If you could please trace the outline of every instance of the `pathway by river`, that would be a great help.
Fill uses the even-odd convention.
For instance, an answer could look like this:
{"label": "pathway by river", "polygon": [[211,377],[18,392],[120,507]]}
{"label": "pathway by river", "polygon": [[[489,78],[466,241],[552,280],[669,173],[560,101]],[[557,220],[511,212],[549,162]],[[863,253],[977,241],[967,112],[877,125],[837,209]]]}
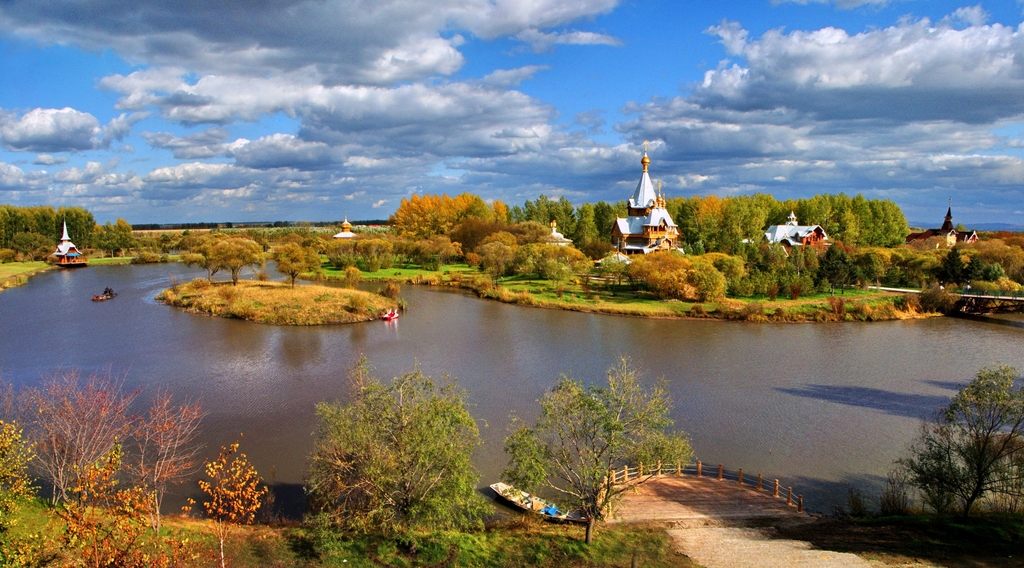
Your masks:
{"label": "pathway by river", "polygon": [[[619,356],[628,356],[651,378],[665,376],[675,400],[674,419],[690,435],[697,454],[704,462],[766,473],[802,490],[809,509],[829,511],[833,500],[845,497],[848,483],[874,492],[889,466],[918,431],[920,420],[945,404],[952,393],[982,366],[999,361],[1024,368],[1024,330],[949,318],[857,324],[751,324],[719,321],[655,320],[528,308],[480,300],[464,293],[403,286],[411,310],[396,322],[301,328],[274,327],[183,313],[153,301],[153,296],[171,283],[205,275],[177,264],[95,267],[72,271],[50,271],[0,295],[0,376],[19,385],[29,385],[63,367],[127,375],[127,387],[143,389],[143,398],[162,387],[199,399],[209,414],[203,425],[209,455],[244,432],[242,446],[264,476],[295,487],[302,481],[315,427],[314,403],[346,397],[346,370],[364,354],[381,377],[390,377],[418,366],[430,376],[451,373],[470,394],[471,411],[480,421],[485,443],[475,458],[485,485],[498,477],[505,464],[501,445],[510,411],[530,419],[536,411],[536,400],[563,372],[586,381],[598,381]],[[89,299],[109,285],[120,293],[113,301],[94,303]]]}

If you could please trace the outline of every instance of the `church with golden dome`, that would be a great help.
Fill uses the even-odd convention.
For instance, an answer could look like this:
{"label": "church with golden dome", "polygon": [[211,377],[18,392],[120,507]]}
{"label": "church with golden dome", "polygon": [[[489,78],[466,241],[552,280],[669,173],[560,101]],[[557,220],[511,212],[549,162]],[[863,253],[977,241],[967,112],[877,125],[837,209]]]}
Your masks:
{"label": "church with golden dome", "polygon": [[679,237],[679,230],[665,207],[665,200],[659,184],[657,192],[648,173],[650,160],[647,155],[646,144],[641,163],[643,169],[638,186],[628,202],[628,215],[625,219],[617,217],[612,228],[612,242],[618,251],[627,254],[643,254],[676,248]]}

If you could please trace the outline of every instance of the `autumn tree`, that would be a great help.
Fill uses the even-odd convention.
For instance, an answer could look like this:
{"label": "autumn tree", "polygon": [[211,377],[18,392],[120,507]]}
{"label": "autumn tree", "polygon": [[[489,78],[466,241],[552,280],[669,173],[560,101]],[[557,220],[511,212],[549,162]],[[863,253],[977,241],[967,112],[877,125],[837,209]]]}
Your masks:
{"label": "autumn tree", "polygon": [[264,254],[260,245],[249,239],[238,237],[233,237],[222,240],[211,247],[209,251],[209,257],[213,264],[220,268],[230,272],[233,285],[237,285],[241,270],[247,267],[254,271],[264,264]]}
{"label": "autumn tree", "polygon": [[349,375],[356,392],[349,403],[321,403],[316,406],[319,423],[307,483],[307,492],[314,508],[341,525],[364,531],[388,531],[410,528],[462,528],[478,526],[486,508],[476,489],[478,478],[471,461],[471,454],[480,443],[478,427],[466,408],[466,393],[449,380],[440,385],[417,369],[395,378],[387,385],[371,377],[364,358]]}
{"label": "autumn tree", "polygon": [[243,525],[252,523],[268,490],[264,485],[256,470],[247,459],[246,455],[238,453],[239,443],[235,443],[222,448],[215,460],[205,463],[204,472],[209,479],[199,480],[199,487],[208,497],[202,504],[205,513],[213,521],[215,533],[219,541],[221,566],[225,568],[224,541],[230,526],[236,524]]}
{"label": "autumn tree", "polygon": [[976,503],[989,493],[1009,493],[1018,498],[1022,497],[1020,488],[1024,482],[1024,467],[1021,462],[1024,457],[1024,387],[1020,384],[1021,372],[1004,364],[982,368],[973,381],[957,393],[935,421],[925,426],[921,435],[911,449],[911,456],[903,462],[911,473],[913,482],[921,489],[929,503],[940,512],[943,507],[955,502],[964,518],[969,516]]}
{"label": "autumn tree", "polygon": [[[591,544],[595,525],[633,484],[613,484],[608,476],[609,471],[626,465],[689,462],[693,454],[685,434],[669,431],[674,422],[669,418],[671,401],[664,381],[648,388],[641,384],[637,371],[623,358],[607,371],[607,385],[585,385],[564,375],[559,378],[555,387],[540,398],[540,414],[532,427],[513,417],[510,434],[505,440],[505,449],[511,462],[503,475],[504,479],[529,492],[548,487],[560,493],[568,507],[581,509],[590,520],[586,532],[586,543]],[[648,476],[638,479],[639,484],[647,480]]]}
{"label": "autumn tree", "polygon": [[[33,457],[33,453],[23,436],[22,429],[15,423],[0,420],[0,536],[4,535],[14,524],[20,505],[34,494],[35,489],[28,474],[28,465]],[[4,555],[0,552],[0,562]]]}
{"label": "autumn tree", "polygon": [[81,470],[69,492],[73,497],[62,504],[57,513],[66,526],[62,537],[66,553],[75,558],[74,565],[82,565],[92,568],[120,567],[141,568],[158,565],[143,538],[150,500],[141,487],[118,488],[117,473],[121,470],[123,454],[120,444],[115,444],[98,459]]}
{"label": "autumn tree", "polygon": [[183,236],[180,245],[188,251],[179,258],[184,265],[206,269],[208,273],[208,281],[212,282],[212,277],[223,268],[223,264],[219,262],[212,253],[212,249],[225,237],[217,232],[204,235],[191,234]]}
{"label": "autumn tree", "polygon": [[273,257],[277,264],[277,271],[290,277],[291,288],[294,288],[295,281],[300,274],[317,270],[321,265],[319,253],[296,243],[287,243],[273,248]]}
{"label": "autumn tree", "polygon": [[83,379],[77,370],[59,372],[45,379],[41,388],[28,390],[26,399],[29,430],[29,438],[34,445],[37,465],[42,475],[52,486],[52,503],[68,499],[71,488],[77,485],[81,474],[111,451],[118,442],[127,438],[132,430],[132,419],[129,414],[129,409],[138,392],[124,392],[120,380],[95,374]]}
{"label": "autumn tree", "polygon": [[198,454],[202,447],[197,441],[201,420],[204,415],[199,405],[186,402],[174,407],[169,391],[160,391],[155,397],[148,413],[138,424],[136,429],[137,455],[131,466],[131,472],[140,485],[150,491],[151,505],[151,527],[158,534],[161,526],[161,509],[168,486],[188,480],[199,467]]}
{"label": "autumn tree", "polygon": [[402,199],[396,211],[389,219],[389,223],[400,236],[422,239],[437,235],[447,235],[456,226],[468,218],[476,218],[484,220],[495,220],[497,212],[505,210],[504,205],[496,203],[494,208],[490,207],[478,196],[467,193],[463,193],[453,198],[445,194],[439,195],[413,195],[406,199]]}

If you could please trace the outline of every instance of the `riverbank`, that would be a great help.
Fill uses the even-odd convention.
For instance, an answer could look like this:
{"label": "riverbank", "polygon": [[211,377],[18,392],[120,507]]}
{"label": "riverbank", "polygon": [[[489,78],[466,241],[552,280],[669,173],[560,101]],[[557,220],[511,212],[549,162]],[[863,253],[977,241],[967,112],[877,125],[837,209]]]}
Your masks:
{"label": "riverbank", "polygon": [[237,286],[227,282],[211,284],[207,279],[198,278],[190,282],[174,286],[159,293],[155,299],[190,312],[275,325],[317,325],[361,322],[376,319],[385,311],[396,307],[396,302],[376,294],[355,290],[313,285],[292,288],[284,283],[240,281]]}
{"label": "riverbank", "polygon": [[[266,519],[250,526],[230,526],[224,544],[226,565],[242,568],[255,568],[264,566],[373,568],[381,566],[471,566],[481,568],[501,568],[509,566],[535,566],[541,568],[591,567],[640,565],[651,568],[698,568],[673,549],[671,540],[661,527],[639,525],[601,526],[594,544],[584,545],[582,527],[555,525],[524,517],[491,524],[482,530],[466,532],[442,531],[427,533],[410,532],[392,536],[340,532],[314,524],[266,523]],[[218,543],[212,521],[177,515],[164,515],[161,536],[155,537],[146,530],[134,545],[134,550],[148,553],[151,558],[189,560],[187,565],[204,566],[219,565]],[[25,560],[44,560],[59,565],[72,562],[69,556],[78,552],[60,542],[51,530],[61,522],[48,506],[38,500],[18,513],[15,528],[0,537],[0,542],[11,542],[11,537],[31,542],[24,554]]]}
{"label": "riverbank", "polygon": [[[713,319],[754,322],[830,322],[885,321],[935,317],[943,314],[920,311],[917,303],[905,301],[903,294],[875,290],[847,289],[835,295],[820,293],[794,299],[774,298],[725,299],[713,302],[700,302],[658,299],[648,292],[633,290],[627,285],[606,283],[595,280],[585,283],[579,280],[561,283],[518,276],[501,278],[495,283],[486,275],[466,265],[450,265],[437,272],[411,268],[396,268],[361,274],[365,281],[389,281],[417,285],[452,287],[472,291],[479,297],[519,305],[593,313],[653,318]],[[342,271],[324,269],[326,280],[344,280]]]}
{"label": "riverbank", "polygon": [[40,261],[34,262],[12,262],[0,264],[0,290],[11,288],[25,284],[31,276],[47,270],[51,269],[53,265]]}

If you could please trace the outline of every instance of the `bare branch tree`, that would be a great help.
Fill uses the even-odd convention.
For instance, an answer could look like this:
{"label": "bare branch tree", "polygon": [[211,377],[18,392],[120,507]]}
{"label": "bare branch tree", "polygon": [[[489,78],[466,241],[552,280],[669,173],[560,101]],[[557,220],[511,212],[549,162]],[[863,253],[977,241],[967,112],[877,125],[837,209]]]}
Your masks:
{"label": "bare branch tree", "polygon": [[139,485],[151,492],[152,501],[150,525],[157,534],[161,526],[161,508],[168,486],[185,481],[200,467],[198,456],[202,446],[196,442],[198,436],[200,423],[204,415],[199,404],[194,404],[187,400],[181,405],[173,407],[171,394],[165,390],[157,393],[146,417],[140,421],[136,429],[137,455],[129,470]]}
{"label": "bare branch tree", "polygon": [[70,490],[76,485],[83,472],[110,452],[114,446],[131,433],[133,420],[127,412],[138,392],[123,392],[123,378],[93,374],[83,380],[78,370],[59,371],[44,380],[41,388],[29,389],[25,399],[30,439],[35,445],[37,466],[41,475],[52,484],[52,503],[68,499]]}

